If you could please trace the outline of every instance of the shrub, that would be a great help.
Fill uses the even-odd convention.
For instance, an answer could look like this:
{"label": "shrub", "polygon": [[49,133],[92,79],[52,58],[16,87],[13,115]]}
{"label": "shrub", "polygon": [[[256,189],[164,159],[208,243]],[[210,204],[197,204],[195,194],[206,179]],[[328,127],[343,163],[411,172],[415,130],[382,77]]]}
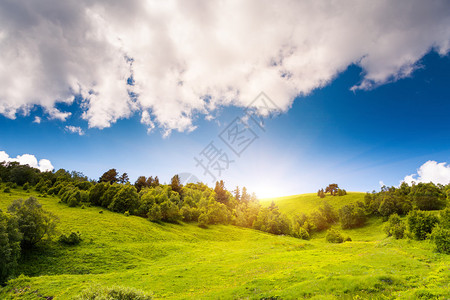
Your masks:
{"label": "shrub", "polygon": [[124,214],[124,215],[128,217],[130,215],[129,211],[125,211]]}
{"label": "shrub", "polygon": [[123,287],[118,286],[110,287],[96,286],[92,286],[81,293],[76,299],[81,300],[107,300],[111,299],[118,300],[151,300],[152,296],[143,292],[139,290]]}
{"label": "shrub", "polygon": [[68,245],[76,245],[80,243],[82,239],[81,236],[82,235],[78,232],[71,232],[71,233],[67,235],[63,234],[62,233],[58,239],[59,242]]}
{"label": "shrub", "polygon": [[397,214],[392,214],[389,218],[388,222],[384,225],[384,230],[388,237],[389,236],[394,236],[394,238],[399,239],[403,238],[406,227],[404,223]]}
{"label": "shrub", "polygon": [[327,231],[326,237],[326,241],[330,243],[343,243],[344,241],[344,237],[341,232],[338,231],[333,229],[331,229]]}
{"label": "shrub", "polygon": [[349,204],[351,205],[346,205],[339,210],[339,220],[340,218],[342,228],[345,229],[360,227],[364,226],[364,225],[366,221],[366,216],[364,211],[362,207],[354,205],[355,204]]}
{"label": "shrub", "polygon": [[433,241],[435,245],[436,251],[441,253],[450,254],[450,229],[441,227],[442,226],[438,226],[434,227],[430,237],[432,241]]}
{"label": "shrub", "polygon": [[11,191],[9,187],[7,187],[2,191],[5,193],[10,193]]}
{"label": "shrub", "polygon": [[414,238],[418,240],[422,240],[426,239],[427,235],[431,233],[434,227],[438,222],[438,218],[434,215],[428,212],[417,210],[409,212],[407,218],[408,224],[408,228]]}
{"label": "shrub", "polygon": [[299,227],[297,231],[292,234],[294,237],[302,239],[307,240],[311,237],[310,236],[308,232],[305,228],[301,227]]}

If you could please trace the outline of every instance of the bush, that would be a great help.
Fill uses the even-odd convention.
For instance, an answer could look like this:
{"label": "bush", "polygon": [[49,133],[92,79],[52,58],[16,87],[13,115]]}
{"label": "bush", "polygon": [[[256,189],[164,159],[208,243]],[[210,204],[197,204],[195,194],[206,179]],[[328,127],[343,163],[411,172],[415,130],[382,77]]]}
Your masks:
{"label": "bush", "polygon": [[26,200],[21,199],[15,200],[13,202],[8,208],[8,212],[15,214],[17,217],[19,229],[23,236],[22,244],[26,247],[31,247],[40,241],[45,237],[51,237],[55,232],[58,218],[50,212],[44,210],[35,197],[31,197]]}
{"label": "bush", "polygon": [[143,292],[139,290],[123,287],[118,286],[110,287],[96,286],[92,286],[81,293],[76,299],[81,300],[108,300],[112,299],[117,300],[151,300],[152,296]]}
{"label": "bush", "polygon": [[135,187],[128,184],[122,187],[121,187],[115,195],[112,201],[108,207],[111,210],[117,212],[134,211],[138,206],[139,196]]}
{"label": "bush", "polygon": [[436,251],[441,253],[450,254],[450,229],[441,227],[442,226],[435,226],[433,230],[430,237],[432,241],[433,241],[435,245]]}
{"label": "bush", "polygon": [[326,237],[326,241],[330,243],[343,243],[344,241],[344,237],[341,232],[338,231],[333,229],[331,229],[327,231]]}
{"label": "bush", "polygon": [[438,219],[435,215],[431,214],[433,213],[417,210],[409,212],[407,218],[408,224],[408,228],[414,238],[418,240],[422,240],[426,239],[428,234],[432,233],[433,227],[438,223]]}
{"label": "bush", "polygon": [[11,191],[9,187],[7,187],[2,191],[5,193],[10,193]]}
{"label": "bush", "polygon": [[389,236],[394,236],[394,238],[398,239],[402,239],[404,236],[404,234],[406,227],[404,223],[397,214],[392,214],[389,218],[388,222],[384,225],[384,230],[388,237]]}
{"label": "bush", "polygon": [[82,239],[81,236],[82,235],[78,232],[71,232],[71,233],[67,235],[63,234],[62,233],[58,239],[59,242],[68,245],[76,245],[80,243]]}
{"label": "bush", "polygon": [[130,215],[129,211],[125,211],[124,214],[124,215],[128,217]]}
{"label": "bush", "polygon": [[343,229],[355,228],[364,226],[364,225],[366,221],[366,216],[364,211],[362,207],[354,205],[355,204],[349,204],[351,205],[346,205],[339,210],[339,218],[341,222],[341,225]]}
{"label": "bush", "polygon": [[413,201],[416,206],[419,210],[436,210],[441,209],[445,207],[445,194],[436,186],[432,183],[419,183],[413,187],[411,192]]}
{"label": "bush", "polygon": [[301,227],[299,227],[297,231],[292,234],[294,237],[302,239],[307,240],[311,237],[310,236],[308,232],[305,228]]}

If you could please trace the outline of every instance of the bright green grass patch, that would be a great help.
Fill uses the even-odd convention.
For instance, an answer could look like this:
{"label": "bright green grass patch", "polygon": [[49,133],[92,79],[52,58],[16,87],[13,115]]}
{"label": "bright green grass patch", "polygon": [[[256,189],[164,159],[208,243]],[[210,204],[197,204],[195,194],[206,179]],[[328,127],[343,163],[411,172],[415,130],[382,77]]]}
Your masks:
{"label": "bright green grass patch", "polygon": [[262,205],[269,206],[273,200],[281,211],[288,214],[298,214],[303,213],[308,214],[314,211],[326,201],[336,209],[338,209],[345,205],[350,203],[354,203],[360,201],[364,202],[364,197],[365,193],[357,192],[349,192],[344,196],[332,196],[328,195],[324,198],[318,197],[316,193],[312,193],[289,196],[274,198],[267,198],[260,201]]}
{"label": "bright green grass patch", "polygon": [[[306,241],[284,236],[278,236],[239,227],[219,225],[203,229],[193,224],[156,224],[142,218],[114,213],[94,207],[84,209],[67,207],[54,197],[40,198],[39,201],[60,218],[59,228],[61,232],[79,231],[84,239],[78,246],[64,246],[53,241],[48,241],[22,257],[20,272],[30,277],[19,277],[0,290],[0,299],[43,299],[51,296],[55,299],[71,299],[90,286],[97,284],[108,286],[117,285],[137,289],[152,294],[155,299],[260,299],[266,297],[278,297],[282,299],[314,298],[323,299],[384,298],[403,298],[407,299],[435,297],[445,299],[449,297],[450,265],[449,256],[433,252],[431,243],[386,238],[381,230],[383,223],[377,218],[369,219],[367,227],[342,231],[354,241],[341,244],[328,244],[320,233],[311,240]],[[12,195],[0,193],[0,207],[3,211],[13,199],[35,195],[14,189]]]}

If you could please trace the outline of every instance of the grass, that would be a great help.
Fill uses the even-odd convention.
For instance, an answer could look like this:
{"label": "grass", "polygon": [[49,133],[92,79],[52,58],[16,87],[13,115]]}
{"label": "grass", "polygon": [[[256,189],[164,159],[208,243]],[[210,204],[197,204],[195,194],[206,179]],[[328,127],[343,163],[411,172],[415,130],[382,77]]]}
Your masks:
{"label": "grass", "polygon": [[262,205],[269,206],[273,200],[277,204],[280,210],[281,211],[288,214],[296,214],[303,213],[308,214],[314,211],[325,202],[327,202],[333,206],[334,208],[338,209],[345,205],[350,203],[354,203],[360,201],[364,202],[364,197],[365,193],[357,192],[349,192],[344,196],[330,196],[328,193],[325,198],[321,198],[317,196],[317,193],[311,193],[289,196],[274,198],[267,198],[260,201]]}
{"label": "grass", "polygon": [[[59,230],[63,233],[79,231],[84,239],[78,246],[64,246],[52,241],[46,241],[33,251],[23,255],[19,272],[27,275],[16,278],[0,290],[0,299],[44,299],[51,296],[55,299],[70,299],[91,285],[99,284],[107,286],[119,285],[138,289],[152,294],[157,299],[260,299],[272,297],[282,299],[310,298],[315,299],[399,298],[408,299],[418,298],[429,299],[434,297],[445,299],[450,298],[450,261],[448,256],[433,252],[431,243],[384,238],[381,219],[371,219],[367,227],[343,231],[354,240],[343,244],[330,244],[325,242],[324,234],[315,235],[312,240],[306,241],[284,236],[275,236],[250,229],[219,225],[203,229],[193,224],[159,224],[150,222],[142,218],[114,213],[95,207],[81,208],[69,208],[54,197],[37,197],[44,207],[60,217]],[[5,210],[12,200],[37,195],[16,189],[10,194],[0,193],[0,209]],[[310,206],[312,196],[307,195],[294,198],[285,203],[295,202],[302,210]],[[335,197],[341,203],[345,197]],[[353,193],[347,196],[350,202]]]}

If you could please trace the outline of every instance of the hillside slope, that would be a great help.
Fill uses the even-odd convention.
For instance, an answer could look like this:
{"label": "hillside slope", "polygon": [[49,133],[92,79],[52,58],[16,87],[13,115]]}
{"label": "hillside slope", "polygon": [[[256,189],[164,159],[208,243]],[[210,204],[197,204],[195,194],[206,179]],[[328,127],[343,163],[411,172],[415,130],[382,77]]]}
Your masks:
{"label": "hillside slope", "polygon": [[[320,234],[308,242],[285,236],[276,236],[249,229],[220,225],[203,229],[193,224],[159,224],[150,222],[142,218],[114,213],[95,207],[85,208],[70,208],[53,197],[44,198],[38,197],[44,208],[53,212],[60,218],[59,230],[63,233],[79,231],[84,238],[79,246],[63,246],[55,242],[47,241],[32,252],[23,256],[19,272],[30,277],[19,277],[0,290],[0,299],[43,299],[48,296],[57,299],[71,299],[91,284],[118,285],[137,288],[151,293],[158,299],[257,299],[272,297],[280,299],[315,298],[352,298],[357,295],[367,298],[387,296],[405,298],[434,295],[449,298],[449,256],[432,253],[432,246],[425,242],[385,239],[380,219],[371,219],[367,227],[345,231],[354,241],[341,244],[328,244]],[[15,190],[10,194],[0,193],[0,209],[5,210],[12,200],[20,197],[25,198],[36,194]]]}
{"label": "hillside slope", "polygon": [[360,201],[364,202],[364,197],[365,193],[359,192],[348,192],[348,194],[344,196],[330,196],[329,194],[324,198],[318,197],[316,193],[311,193],[288,196],[283,197],[271,198],[266,198],[259,201],[263,204],[267,206],[271,204],[272,201],[274,201],[281,211],[288,214],[295,214],[302,213],[309,214],[315,210],[325,202],[327,202],[333,206],[334,208],[338,209],[345,205],[350,203],[354,203]]}

